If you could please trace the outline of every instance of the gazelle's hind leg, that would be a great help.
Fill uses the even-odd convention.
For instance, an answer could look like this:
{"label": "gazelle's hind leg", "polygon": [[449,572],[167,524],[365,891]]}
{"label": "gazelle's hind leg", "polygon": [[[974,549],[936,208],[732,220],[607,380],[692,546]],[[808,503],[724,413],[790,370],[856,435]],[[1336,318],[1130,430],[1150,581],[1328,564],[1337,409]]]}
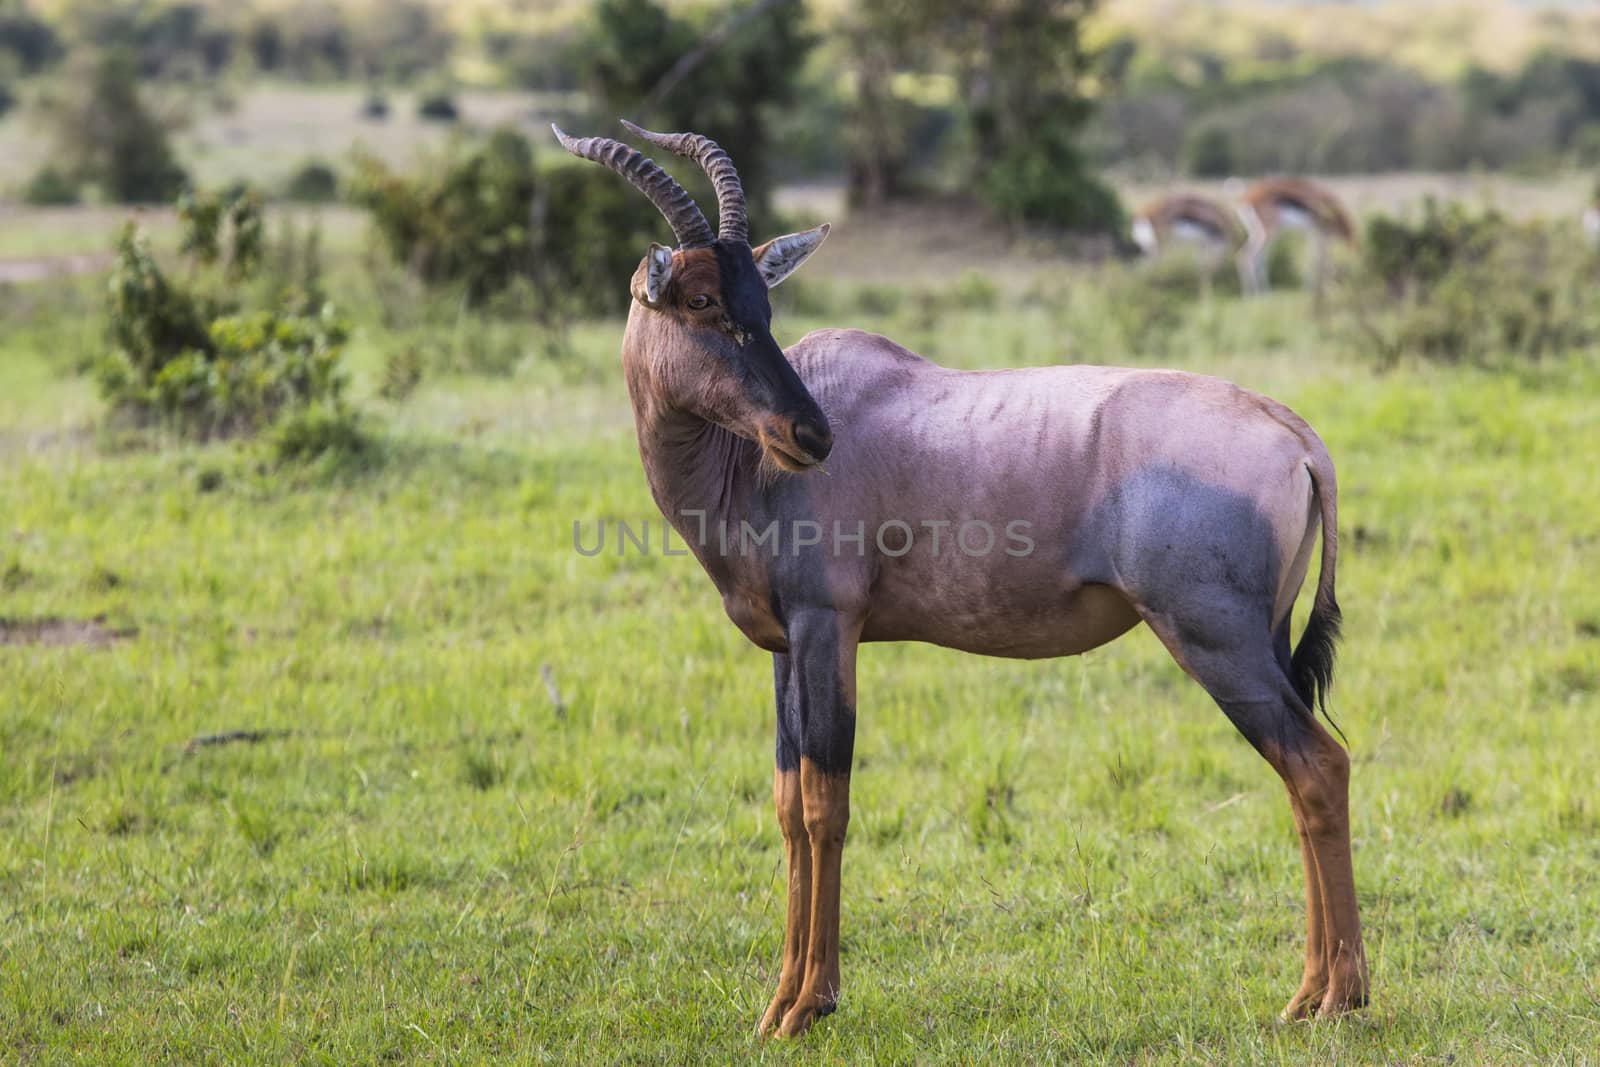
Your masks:
{"label": "gazelle's hind leg", "polygon": [[1316,719],[1294,688],[1265,625],[1269,608],[1237,595],[1203,603],[1203,596],[1177,597],[1177,605],[1135,605],[1181,666],[1205,688],[1253,747],[1272,765],[1286,784],[1299,836],[1306,879],[1307,949],[1302,982],[1282,1013],[1286,1019],[1343,1012],[1364,1005],[1368,996],[1368,981],[1355,892],[1348,825],[1348,755]]}

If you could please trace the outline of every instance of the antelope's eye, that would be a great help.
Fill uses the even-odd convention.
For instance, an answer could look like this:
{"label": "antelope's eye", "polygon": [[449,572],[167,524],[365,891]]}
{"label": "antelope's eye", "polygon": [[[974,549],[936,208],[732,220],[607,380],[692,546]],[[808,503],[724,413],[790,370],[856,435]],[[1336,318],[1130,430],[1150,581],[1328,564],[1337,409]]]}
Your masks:
{"label": "antelope's eye", "polygon": [[704,294],[698,294],[693,296],[687,301],[688,307],[695,310],[702,310],[712,305],[712,298]]}

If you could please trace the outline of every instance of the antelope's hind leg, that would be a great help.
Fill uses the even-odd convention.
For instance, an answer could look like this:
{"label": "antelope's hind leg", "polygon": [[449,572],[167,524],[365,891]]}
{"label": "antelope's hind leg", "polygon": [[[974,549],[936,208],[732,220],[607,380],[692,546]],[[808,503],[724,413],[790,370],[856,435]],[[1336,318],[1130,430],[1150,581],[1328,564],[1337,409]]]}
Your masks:
{"label": "antelope's hind leg", "polygon": [[1180,665],[1202,685],[1241,733],[1280,775],[1288,793],[1300,842],[1306,883],[1307,939],[1305,967],[1301,984],[1281,1014],[1285,1020],[1336,1014],[1364,1006],[1368,995],[1368,978],[1355,891],[1348,819],[1349,758],[1343,747],[1326,731],[1291,683],[1262,626],[1260,640],[1238,640],[1226,634],[1242,615],[1224,604],[1208,618],[1186,619],[1140,611]]}

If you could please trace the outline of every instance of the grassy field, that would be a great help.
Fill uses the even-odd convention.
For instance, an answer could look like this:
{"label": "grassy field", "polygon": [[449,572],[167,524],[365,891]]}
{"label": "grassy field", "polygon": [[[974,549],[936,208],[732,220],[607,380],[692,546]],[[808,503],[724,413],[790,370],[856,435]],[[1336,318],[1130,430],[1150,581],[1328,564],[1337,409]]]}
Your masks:
{"label": "grassy field", "polygon": [[[373,396],[386,352],[407,341],[358,302],[354,394],[375,416],[378,447],[358,460],[279,468],[259,443],[190,444],[96,431],[97,402],[78,365],[100,343],[95,280],[0,291],[7,327],[0,344],[0,1056],[6,1062],[617,1062],[1592,1063],[1600,1041],[1600,584],[1600,357],[1487,371],[1406,364],[1380,377],[1313,318],[1302,294],[1197,304],[1160,334],[1138,328],[1139,309],[1110,307],[1101,275],[1025,262],[982,262],[1008,285],[913,279],[926,257],[859,294],[863,257],[906,236],[847,224],[819,255],[776,325],[785,342],[823,323],[883,329],[947,364],[989,366],[1072,360],[1168,365],[1222,374],[1286,400],[1320,429],[1340,467],[1346,633],[1332,712],[1352,742],[1355,857],[1375,992],[1369,1010],[1333,1024],[1272,1025],[1300,974],[1301,871],[1287,805],[1277,779],[1143,629],[1079,660],[1021,664],[908,645],[863,650],[853,820],[845,868],[843,1007],[800,1043],[758,1044],[752,1032],[777,976],[783,885],[771,797],[770,661],[736,634],[692,559],[576,554],[572,521],[653,520],[616,362],[618,322],[580,326],[562,357],[524,359],[508,377],[434,375],[403,405]],[[255,738],[211,745],[195,739],[241,729]]]}

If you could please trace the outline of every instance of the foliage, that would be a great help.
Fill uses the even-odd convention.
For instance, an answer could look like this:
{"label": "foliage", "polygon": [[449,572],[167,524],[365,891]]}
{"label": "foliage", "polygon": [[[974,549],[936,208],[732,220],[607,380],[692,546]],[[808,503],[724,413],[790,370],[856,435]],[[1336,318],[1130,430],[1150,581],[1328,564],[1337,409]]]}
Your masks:
{"label": "foliage", "polygon": [[256,275],[263,253],[263,226],[260,197],[254,190],[247,189],[231,195],[202,190],[186,191],[177,201],[177,214],[181,229],[180,252],[191,257],[196,263],[210,266],[222,260],[227,280],[235,283]]}
{"label": "foliage", "polygon": [[791,103],[798,75],[815,40],[805,27],[805,5],[797,0],[764,5],[758,16],[743,22],[657,100],[654,96],[679,60],[750,7],[746,0],[728,0],[699,12],[682,14],[657,0],[600,0],[595,9],[590,37],[584,47],[595,121],[606,126],[626,116],[648,127],[666,130],[694,130],[714,139],[735,161],[746,193],[752,225],[758,230],[770,224],[770,199],[773,189],[771,125],[776,111]]}
{"label": "foliage", "polygon": [[10,66],[24,74],[35,74],[58,60],[64,52],[59,35],[50,23],[21,3],[0,5],[0,72]]}
{"label": "foliage", "polygon": [[[215,77],[231,69],[297,79],[410,78],[441,66],[455,44],[455,36],[433,7],[422,0],[388,0],[380,5],[337,4],[300,0],[269,4],[203,4],[185,0],[157,0],[140,4],[76,3],[51,5],[46,22],[35,21],[25,50],[32,71],[60,56],[60,38],[100,48],[123,48],[135,55],[141,72],[150,77],[191,81]],[[5,48],[8,30],[23,16],[0,14],[0,50]]]}
{"label": "foliage", "polygon": [[597,173],[592,166],[563,158],[536,168],[528,140],[512,129],[501,129],[477,146],[462,143],[410,176],[397,174],[373,156],[359,156],[350,188],[351,200],[370,211],[375,230],[392,259],[433,289],[459,287],[468,304],[479,307],[521,278],[534,284],[535,314],[561,317],[571,312],[619,308],[627,297],[624,283],[651,240],[660,237],[663,224],[651,204],[624,182]]}
{"label": "foliage", "polygon": [[417,109],[418,117],[427,120],[441,122],[455,122],[460,116],[453,92],[448,85],[439,84],[426,89],[418,96]]}
{"label": "foliage", "polygon": [[128,51],[114,50],[87,61],[86,68],[63,80],[65,92],[44,102],[45,112],[56,142],[54,164],[69,181],[95,184],[104,197],[118,202],[139,203],[165,202],[173,199],[188,182],[170,147],[166,124],[151,111],[141,92],[136,58]]}
{"label": "foliage", "polygon": [[386,354],[378,389],[379,396],[394,403],[400,403],[410,398],[422,381],[424,374],[424,360],[418,347],[414,345],[401,345],[393,348]]}
{"label": "foliage", "polygon": [[1222,178],[1238,173],[1230,132],[1218,124],[1208,124],[1195,129],[1190,137],[1186,138],[1183,148],[1185,169],[1188,173],[1201,177]]}
{"label": "foliage", "polygon": [[319,403],[337,411],[345,380],[341,359],[348,328],[328,304],[315,310],[282,301],[254,309],[239,306],[239,286],[258,275],[262,261],[261,222],[253,195],[226,201],[208,194],[192,194],[180,206],[183,251],[190,257],[191,273],[188,283],[173,280],[153,258],[148,239],[132,222],[124,229],[109,287],[110,349],[96,367],[100,390],[115,412],[144,421],[157,420],[184,434],[200,437],[253,431],[270,424],[282,414]]}
{"label": "foliage", "polygon": [[855,47],[858,94],[852,124],[853,176],[858,170],[881,195],[893,193],[906,160],[904,125],[913,113],[890,91],[890,66],[942,73],[954,81],[965,122],[964,173],[998,214],[1015,221],[1039,222],[1079,231],[1121,232],[1122,210],[1113,192],[1093,175],[1076,141],[1091,109],[1086,84],[1094,69],[1093,58],[1082,37],[1083,22],[1095,9],[1095,0],[1009,0],[1001,5],[970,0],[940,0],[932,4],[909,4],[901,0],[868,0],[855,24],[863,40]]}
{"label": "foliage", "polygon": [[315,159],[304,161],[286,180],[283,191],[284,197],[289,200],[312,203],[322,203],[336,201],[339,195],[339,180],[337,172],[325,162]]}
{"label": "foliage", "polygon": [[78,203],[82,197],[78,184],[52,164],[46,164],[35,172],[22,189],[21,198],[25,203],[36,206],[64,206]]}
{"label": "foliage", "polygon": [[989,203],[1000,215],[1013,220],[1044,223],[1075,231],[1121,233],[1123,228],[1123,211],[1116,193],[1090,171],[1070,131],[1059,124],[1041,128],[1034,137],[1009,144],[988,163],[982,188]]}
{"label": "foliage", "polygon": [[276,422],[270,432],[270,445],[275,459],[281,464],[294,464],[320,460],[348,461],[358,459],[373,449],[373,440],[362,424],[360,417],[346,405],[318,401],[297,406]]}
{"label": "foliage", "polygon": [[1429,74],[1379,55],[1312,55],[1285,41],[1280,59],[1231,62],[1197,42],[1189,52],[1160,51],[1163,42],[1120,38],[1123,65],[1107,103],[1089,125],[1086,138],[1096,160],[1213,177],[1280,172],[1376,172],[1405,169],[1458,170],[1480,167],[1525,169],[1600,162],[1600,59],[1546,48],[1504,74],[1474,65],[1451,79]]}
{"label": "foliage", "polygon": [[1503,359],[1532,360],[1564,354],[1600,339],[1600,316],[1591,297],[1595,254],[1575,248],[1568,229],[1535,222],[1513,222],[1493,212],[1474,213],[1456,203],[1442,207],[1430,200],[1417,223],[1378,214],[1368,220],[1360,271],[1344,297],[1353,336],[1388,366],[1407,355],[1443,362],[1483,363]]}

